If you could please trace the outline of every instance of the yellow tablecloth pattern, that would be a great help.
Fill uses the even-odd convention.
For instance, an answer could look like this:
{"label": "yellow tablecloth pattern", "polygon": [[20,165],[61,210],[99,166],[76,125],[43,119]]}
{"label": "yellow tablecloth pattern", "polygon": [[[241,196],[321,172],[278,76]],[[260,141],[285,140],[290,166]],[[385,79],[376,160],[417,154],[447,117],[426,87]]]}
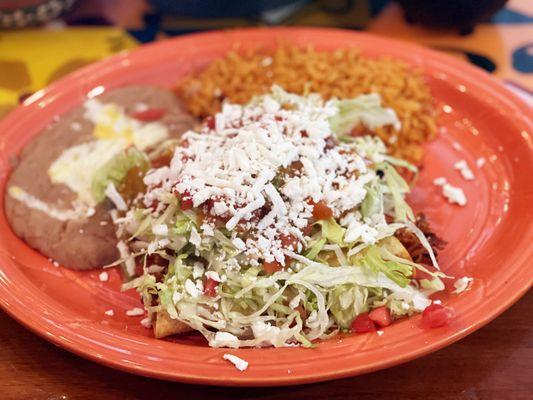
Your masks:
{"label": "yellow tablecloth pattern", "polygon": [[96,27],[94,28],[36,29],[9,31],[0,31],[0,116],[19,103],[19,98],[43,88],[51,82],[64,75],[83,66],[120,51],[130,49],[137,45],[135,40],[122,29],[110,27]]}

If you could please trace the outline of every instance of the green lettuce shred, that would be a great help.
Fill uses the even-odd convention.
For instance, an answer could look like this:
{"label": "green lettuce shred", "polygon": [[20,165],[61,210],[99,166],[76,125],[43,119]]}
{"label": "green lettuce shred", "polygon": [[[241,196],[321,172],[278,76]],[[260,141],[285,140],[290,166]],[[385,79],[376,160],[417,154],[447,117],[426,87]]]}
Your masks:
{"label": "green lettuce shred", "polygon": [[394,199],[395,220],[398,221],[415,220],[414,215],[412,210],[404,199],[405,194],[410,193],[410,189],[405,181],[394,168],[387,164],[381,166],[384,173],[386,181]]}
{"label": "green lettuce shred", "polygon": [[381,272],[401,287],[406,287],[410,282],[412,275],[412,268],[410,265],[401,263],[397,261],[386,260],[382,257],[380,249],[378,246],[374,245],[365,249],[365,254],[363,258],[355,258],[355,262],[366,267],[375,272]]}
{"label": "green lettuce shred", "polygon": [[322,237],[326,239],[328,242],[341,245],[343,244],[343,240],[345,233],[346,229],[340,226],[333,217],[326,220],[321,220],[316,223],[321,226],[322,233]]}
{"label": "green lettuce shred", "polygon": [[338,108],[338,113],[330,118],[330,126],[335,133],[340,136],[347,134],[357,125],[362,124],[371,129],[386,125],[393,125],[397,130],[399,127],[399,122],[393,110],[381,106],[381,97],[377,94],[360,95],[353,99],[337,100],[335,103]]}
{"label": "green lettuce shred", "polygon": [[111,183],[118,187],[120,183],[124,180],[129,170],[135,167],[139,168],[141,172],[145,172],[150,168],[150,164],[146,155],[135,147],[129,147],[116,155],[109,161],[95,172],[92,179],[91,188],[91,193],[95,201],[99,203],[105,199],[105,191],[108,185]]}

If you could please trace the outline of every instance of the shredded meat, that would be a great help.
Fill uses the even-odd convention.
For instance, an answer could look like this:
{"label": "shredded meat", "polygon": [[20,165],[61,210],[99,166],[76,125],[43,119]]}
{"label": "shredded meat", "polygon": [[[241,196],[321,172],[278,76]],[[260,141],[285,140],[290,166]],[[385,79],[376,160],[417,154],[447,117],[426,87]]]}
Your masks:
{"label": "shredded meat", "polygon": [[[418,239],[415,234],[406,229],[402,229],[397,231],[395,235],[399,241],[403,244],[411,256],[415,263],[430,264],[431,262],[428,251],[424,248]],[[445,247],[446,242],[432,231],[423,213],[419,213],[416,218],[415,225],[423,232],[431,246],[436,256],[439,250],[441,250]]]}

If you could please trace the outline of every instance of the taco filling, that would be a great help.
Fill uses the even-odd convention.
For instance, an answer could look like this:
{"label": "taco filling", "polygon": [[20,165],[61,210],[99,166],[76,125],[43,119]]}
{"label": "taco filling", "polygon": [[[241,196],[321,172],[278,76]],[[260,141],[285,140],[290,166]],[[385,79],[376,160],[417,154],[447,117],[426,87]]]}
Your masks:
{"label": "taco filling", "polygon": [[[200,130],[186,132],[174,149],[166,165],[148,171],[144,178],[146,191],[135,199],[127,211],[117,212],[115,221],[123,249],[121,261],[141,275],[124,284],[124,289],[134,288],[140,293],[157,338],[194,329],[200,332],[212,347],[311,346],[313,341],[350,330],[360,331],[389,324],[395,319],[423,311],[431,302],[427,296],[444,288],[434,250],[405,198],[410,188],[397,169],[416,174],[416,168],[404,161],[389,156],[383,143],[377,137],[349,135],[352,131],[387,126],[399,129],[400,123],[393,109],[383,107],[378,94],[363,95],[356,98],[324,101],[317,95],[297,96],[274,86],[270,93],[256,98],[244,106],[226,103],[214,117],[207,117]],[[403,243],[418,252],[414,258]]]}

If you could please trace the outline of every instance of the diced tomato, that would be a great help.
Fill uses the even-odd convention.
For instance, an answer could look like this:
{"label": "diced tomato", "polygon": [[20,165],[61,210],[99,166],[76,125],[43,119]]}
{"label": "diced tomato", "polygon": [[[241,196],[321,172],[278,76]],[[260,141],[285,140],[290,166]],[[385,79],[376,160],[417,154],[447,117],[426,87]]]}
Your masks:
{"label": "diced tomato", "polygon": [[169,153],[164,153],[155,159],[151,160],[151,166],[154,168],[161,168],[161,167],[170,165],[173,156]]}
{"label": "diced tomato", "polygon": [[369,314],[369,318],[381,327],[389,326],[392,322],[392,317],[390,311],[387,307],[383,306],[372,310]]}
{"label": "diced tomato", "polygon": [[181,195],[180,202],[180,209],[184,211],[191,209],[193,206],[193,201],[191,196],[189,192],[187,191],[186,191]]}
{"label": "diced tomato", "polygon": [[333,135],[329,136],[325,139],[325,150],[330,150],[337,146],[338,143],[337,142]]}
{"label": "diced tomato", "polygon": [[293,310],[297,311],[300,315],[302,319],[305,319],[307,314],[305,308],[301,305],[299,305]]}
{"label": "diced tomato", "polygon": [[135,277],[142,276],[144,272],[143,267],[143,263],[141,262],[137,263],[136,262],[135,271]]}
{"label": "diced tomato", "polygon": [[349,135],[354,137],[363,136],[368,134],[371,133],[368,128],[366,128],[363,124],[359,124],[353,128],[349,134]]}
{"label": "diced tomato", "polygon": [[374,323],[369,317],[369,313],[362,313],[357,316],[352,323],[351,327],[354,332],[358,333],[362,333],[374,331],[376,330],[376,327]]}
{"label": "diced tomato", "polygon": [[285,255],[284,259],[284,263],[285,267],[289,267],[293,260],[290,256],[286,255]]}
{"label": "diced tomato", "polygon": [[267,274],[272,274],[282,269],[282,264],[277,261],[268,262],[264,261],[262,266],[264,270]]}
{"label": "diced tomato", "polygon": [[193,202],[192,198],[188,197],[186,198],[182,198],[180,204],[180,209],[184,211],[191,209],[193,206]]}
{"label": "diced tomato", "polygon": [[159,203],[160,203],[158,199],[153,199],[148,208],[152,208],[154,210],[158,207]]}
{"label": "diced tomato", "polygon": [[257,222],[264,218],[270,211],[270,208],[268,207],[262,207],[252,212],[252,217],[250,221],[257,221]]}
{"label": "diced tomato", "polygon": [[210,129],[214,129],[215,127],[215,120],[213,116],[207,116],[204,121],[204,124]]}
{"label": "diced tomato", "polygon": [[330,218],[333,216],[333,212],[329,206],[323,201],[319,201],[319,202],[314,204],[312,213],[314,218],[318,220],[325,220]]}
{"label": "diced tomato", "polygon": [[211,223],[218,227],[224,226],[231,217],[230,213],[226,213],[222,215],[214,215],[213,210],[212,212],[215,202],[220,201],[225,201],[220,197],[218,196],[207,200],[202,204],[203,218],[204,221]]}
{"label": "diced tomato", "polygon": [[422,326],[429,329],[441,327],[449,324],[455,315],[453,308],[444,306],[440,304],[431,303],[423,312],[422,317]]}
{"label": "diced tomato", "polygon": [[157,108],[150,108],[145,110],[141,111],[134,112],[130,115],[134,118],[140,121],[147,122],[155,121],[160,119],[165,115],[167,111],[165,109]]}
{"label": "diced tomato", "polygon": [[281,233],[280,238],[281,243],[284,248],[288,248],[290,247],[294,250],[296,250],[299,242],[297,238],[294,236],[290,234],[282,234]]}
{"label": "diced tomato", "polygon": [[313,224],[308,224],[307,226],[302,229],[302,233],[306,236],[310,236],[312,232],[313,228]]}
{"label": "diced tomato", "polygon": [[205,281],[204,286],[204,294],[210,297],[215,297],[217,294],[218,282],[210,278],[209,278]]}

